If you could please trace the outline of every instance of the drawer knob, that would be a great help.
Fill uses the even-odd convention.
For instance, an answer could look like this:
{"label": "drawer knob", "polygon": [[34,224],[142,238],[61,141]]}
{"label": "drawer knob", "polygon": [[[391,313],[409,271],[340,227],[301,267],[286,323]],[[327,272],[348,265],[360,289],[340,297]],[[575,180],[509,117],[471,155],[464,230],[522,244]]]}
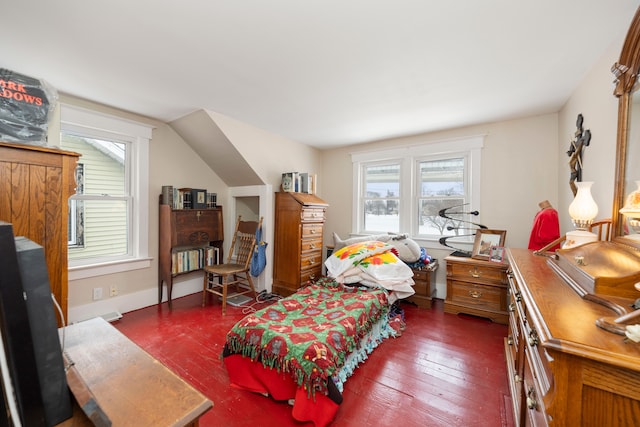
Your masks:
{"label": "drawer knob", "polygon": [[510,303],[508,307],[508,311],[511,312],[515,312],[516,307],[515,303]]}
{"label": "drawer knob", "polygon": [[537,402],[535,398],[535,391],[533,387],[530,387],[527,394],[527,398],[526,401],[528,409],[532,410],[536,409],[537,405]]}
{"label": "drawer knob", "polygon": [[539,339],[537,334],[535,330],[533,330],[529,332],[529,334],[528,341],[530,346],[533,347],[537,346],[539,342]]}
{"label": "drawer knob", "polygon": [[309,260],[309,264],[311,264],[315,263],[315,259],[314,258],[310,258]]}
{"label": "drawer knob", "polygon": [[469,293],[469,295],[473,298],[477,299],[482,297],[482,292],[475,290],[470,290]]}
{"label": "drawer knob", "polygon": [[515,375],[514,373],[514,381],[517,382],[521,382],[522,380],[522,379],[520,375],[516,373]]}
{"label": "drawer knob", "polygon": [[507,340],[507,344],[511,346],[512,344],[513,346],[514,342],[512,335],[508,336]]}
{"label": "drawer knob", "polygon": [[315,232],[315,229],[311,229],[310,232],[310,234],[315,234],[316,230]]}

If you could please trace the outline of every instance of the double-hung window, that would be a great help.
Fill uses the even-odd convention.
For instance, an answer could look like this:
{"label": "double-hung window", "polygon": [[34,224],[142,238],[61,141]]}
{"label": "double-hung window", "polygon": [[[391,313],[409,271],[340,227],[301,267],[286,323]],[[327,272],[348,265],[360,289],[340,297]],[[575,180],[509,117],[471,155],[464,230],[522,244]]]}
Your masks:
{"label": "double-hung window", "polygon": [[[142,267],[136,261],[148,266],[148,145],[152,129],[146,125],[69,106],[63,105],[61,109],[61,126],[60,145],[63,149],[80,153],[76,175],[76,193],[69,199],[68,252],[71,279],[76,269],[76,279]],[[77,270],[84,271],[77,275]]]}
{"label": "double-hung window", "polygon": [[[375,234],[387,232],[408,233],[414,238],[437,240],[445,236],[457,236],[464,240],[471,233],[469,221],[475,221],[468,212],[478,207],[480,200],[480,156],[483,140],[483,136],[380,151],[353,153],[352,157],[354,178],[354,212],[352,229],[354,234]],[[444,210],[446,216],[439,215]]]}

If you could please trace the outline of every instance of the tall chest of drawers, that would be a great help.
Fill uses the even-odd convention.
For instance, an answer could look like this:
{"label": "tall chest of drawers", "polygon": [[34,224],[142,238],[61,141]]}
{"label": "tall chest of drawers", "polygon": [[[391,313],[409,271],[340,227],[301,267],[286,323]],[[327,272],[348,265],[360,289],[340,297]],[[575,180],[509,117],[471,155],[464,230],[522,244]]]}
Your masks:
{"label": "tall chest of drawers", "polygon": [[507,263],[486,261],[463,257],[449,256],[445,258],[447,278],[447,292],[444,307],[445,312],[457,314],[462,313],[484,317],[498,323],[506,324],[508,319],[507,304]]}
{"label": "tall chest of drawers", "polygon": [[277,192],[275,202],[274,258],[273,292],[286,296],[296,292],[300,286],[310,280],[320,278],[322,270],[322,255],[324,226],[328,204],[318,197],[312,194],[289,192]]}

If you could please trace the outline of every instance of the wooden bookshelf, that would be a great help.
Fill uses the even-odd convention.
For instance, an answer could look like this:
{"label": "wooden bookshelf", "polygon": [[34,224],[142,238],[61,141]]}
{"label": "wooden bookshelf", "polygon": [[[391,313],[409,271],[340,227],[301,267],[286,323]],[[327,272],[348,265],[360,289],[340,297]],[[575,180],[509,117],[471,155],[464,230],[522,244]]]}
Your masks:
{"label": "wooden bookshelf", "polygon": [[199,209],[173,209],[169,205],[161,204],[159,211],[159,270],[158,303],[162,303],[163,291],[163,284],[167,284],[167,294],[169,307],[172,307],[172,297],[173,281],[176,276],[200,270],[206,265],[217,263],[222,257],[222,248],[224,237],[223,226],[222,207]]}

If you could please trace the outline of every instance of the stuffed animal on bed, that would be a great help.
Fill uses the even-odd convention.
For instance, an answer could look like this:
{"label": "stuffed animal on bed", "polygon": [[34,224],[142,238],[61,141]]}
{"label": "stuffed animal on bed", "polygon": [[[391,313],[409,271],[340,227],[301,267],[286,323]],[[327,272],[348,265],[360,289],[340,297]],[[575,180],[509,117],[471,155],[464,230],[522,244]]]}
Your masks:
{"label": "stuffed animal on bed", "polygon": [[418,243],[409,238],[407,234],[394,234],[392,233],[376,235],[371,235],[351,238],[343,240],[334,232],[333,234],[334,242],[334,251],[336,251],[351,244],[374,240],[383,242],[393,246],[392,250],[398,258],[406,263],[413,263],[418,261],[421,257],[421,249]]}

